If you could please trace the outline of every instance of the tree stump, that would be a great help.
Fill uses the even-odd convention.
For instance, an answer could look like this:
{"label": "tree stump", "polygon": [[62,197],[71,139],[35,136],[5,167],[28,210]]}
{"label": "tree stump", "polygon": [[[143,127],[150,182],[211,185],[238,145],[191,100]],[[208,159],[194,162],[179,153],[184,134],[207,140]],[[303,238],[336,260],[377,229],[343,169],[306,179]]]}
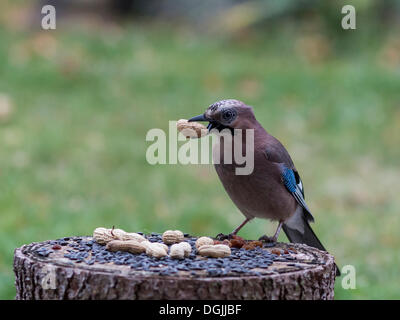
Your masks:
{"label": "tree stump", "polygon": [[[140,255],[134,255],[126,252],[108,253],[89,237],[71,237],[57,240],[28,244],[16,249],[14,257],[14,270],[16,277],[16,300],[66,299],[161,299],[190,300],[231,299],[235,300],[246,299],[325,299],[329,300],[334,298],[334,284],[336,275],[334,259],[330,254],[301,244],[277,243],[272,247],[266,245],[252,253],[242,249],[233,250],[237,256],[228,261],[223,258],[206,258],[195,256],[194,251],[191,258],[178,261],[167,258],[158,260],[160,264],[151,260],[150,267],[137,267],[136,259],[149,259]],[[273,261],[268,265],[257,262],[262,254],[270,254],[262,261],[267,262],[270,256]],[[238,263],[242,263],[240,268],[234,266]],[[191,238],[192,246],[195,238]],[[169,273],[165,270],[175,271]],[[205,265],[205,270],[200,268]]]}

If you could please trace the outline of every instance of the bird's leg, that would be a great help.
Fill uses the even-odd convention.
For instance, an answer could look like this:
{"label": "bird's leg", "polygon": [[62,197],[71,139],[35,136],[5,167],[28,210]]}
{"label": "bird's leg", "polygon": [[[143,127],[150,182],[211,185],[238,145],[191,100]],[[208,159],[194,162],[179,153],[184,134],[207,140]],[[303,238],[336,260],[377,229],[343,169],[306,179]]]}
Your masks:
{"label": "bird's leg", "polygon": [[232,236],[236,235],[239,231],[245,224],[251,220],[251,218],[246,218],[242,223],[229,234],[227,235],[225,235],[221,233],[216,236],[216,239],[221,240],[228,239],[232,238]]}
{"label": "bird's leg", "polygon": [[245,224],[251,220],[251,218],[246,218],[240,225],[231,232],[231,235],[236,235],[241,229]]}
{"label": "bird's leg", "polygon": [[273,237],[269,237],[265,235],[259,238],[259,240],[268,242],[275,243],[277,240],[283,224],[283,221],[281,220],[280,219],[279,224]]}

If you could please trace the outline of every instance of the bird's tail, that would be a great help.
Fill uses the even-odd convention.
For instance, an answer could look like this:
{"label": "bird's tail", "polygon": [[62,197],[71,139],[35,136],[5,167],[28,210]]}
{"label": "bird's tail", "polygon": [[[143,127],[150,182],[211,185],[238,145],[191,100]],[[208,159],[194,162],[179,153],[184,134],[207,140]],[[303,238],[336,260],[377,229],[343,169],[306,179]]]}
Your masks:
{"label": "bird's tail", "polygon": [[[295,243],[302,243],[307,245],[318,249],[323,251],[327,251],[322,244],[318,238],[315,234],[308,222],[301,211],[301,217],[296,218],[296,222],[297,226],[301,222],[302,226],[298,228],[293,228],[293,224],[292,226],[291,223],[284,223],[282,227],[284,231],[290,242]],[[340,270],[335,263],[336,269],[336,275],[340,277]]]}

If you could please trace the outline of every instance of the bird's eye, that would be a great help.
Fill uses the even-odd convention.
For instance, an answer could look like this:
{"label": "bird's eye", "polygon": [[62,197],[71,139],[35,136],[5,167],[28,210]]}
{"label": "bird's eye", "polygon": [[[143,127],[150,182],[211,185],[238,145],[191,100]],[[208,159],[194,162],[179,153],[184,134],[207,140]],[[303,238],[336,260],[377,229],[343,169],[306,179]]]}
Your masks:
{"label": "bird's eye", "polygon": [[236,114],[233,110],[229,109],[224,111],[223,110],[222,116],[223,120],[227,122],[229,122],[233,120],[233,119],[236,115]]}

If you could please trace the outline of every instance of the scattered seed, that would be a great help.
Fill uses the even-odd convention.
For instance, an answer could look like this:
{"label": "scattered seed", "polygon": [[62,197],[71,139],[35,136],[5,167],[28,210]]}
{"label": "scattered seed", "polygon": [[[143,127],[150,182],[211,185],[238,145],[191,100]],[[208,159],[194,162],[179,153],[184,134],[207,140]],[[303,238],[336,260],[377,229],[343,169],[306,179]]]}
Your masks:
{"label": "scattered seed", "polygon": [[281,251],[278,249],[273,249],[272,248],[271,253],[275,254],[279,256],[281,255]]}
{"label": "scattered seed", "polygon": [[[166,276],[172,276],[178,272],[183,272],[192,276],[206,276],[210,277],[233,276],[243,274],[256,276],[261,274],[252,270],[255,268],[268,268],[276,261],[295,262],[296,258],[288,254],[292,252],[297,252],[294,248],[282,249],[273,248],[270,252],[263,249],[261,241],[246,241],[242,238],[234,235],[233,239],[221,241],[215,243],[222,244],[234,244],[231,248],[231,255],[224,258],[199,258],[195,253],[195,243],[197,239],[185,233],[185,240],[192,246],[192,253],[187,257],[181,260],[172,259],[168,256],[158,259],[148,256],[144,253],[140,254],[132,254],[128,252],[110,252],[105,249],[105,246],[97,243],[90,238],[84,237],[68,237],[46,242],[43,246],[35,249],[35,253],[41,257],[47,257],[55,250],[59,250],[64,246],[66,250],[64,257],[76,263],[82,263],[88,265],[111,263],[117,265],[126,265],[133,269],[145,271]],[[162,238],[161,234],[155,233],[148,235],[144,235],[149,241],[162,243]],[[264,244],[264,247],[269,247],[269,244]]]}
{"label": "scattered seed", "polygon": [[235,248],[242,248],[245,244],[244,240],[236,239],[231,239],[230,242],[230,247]]}

